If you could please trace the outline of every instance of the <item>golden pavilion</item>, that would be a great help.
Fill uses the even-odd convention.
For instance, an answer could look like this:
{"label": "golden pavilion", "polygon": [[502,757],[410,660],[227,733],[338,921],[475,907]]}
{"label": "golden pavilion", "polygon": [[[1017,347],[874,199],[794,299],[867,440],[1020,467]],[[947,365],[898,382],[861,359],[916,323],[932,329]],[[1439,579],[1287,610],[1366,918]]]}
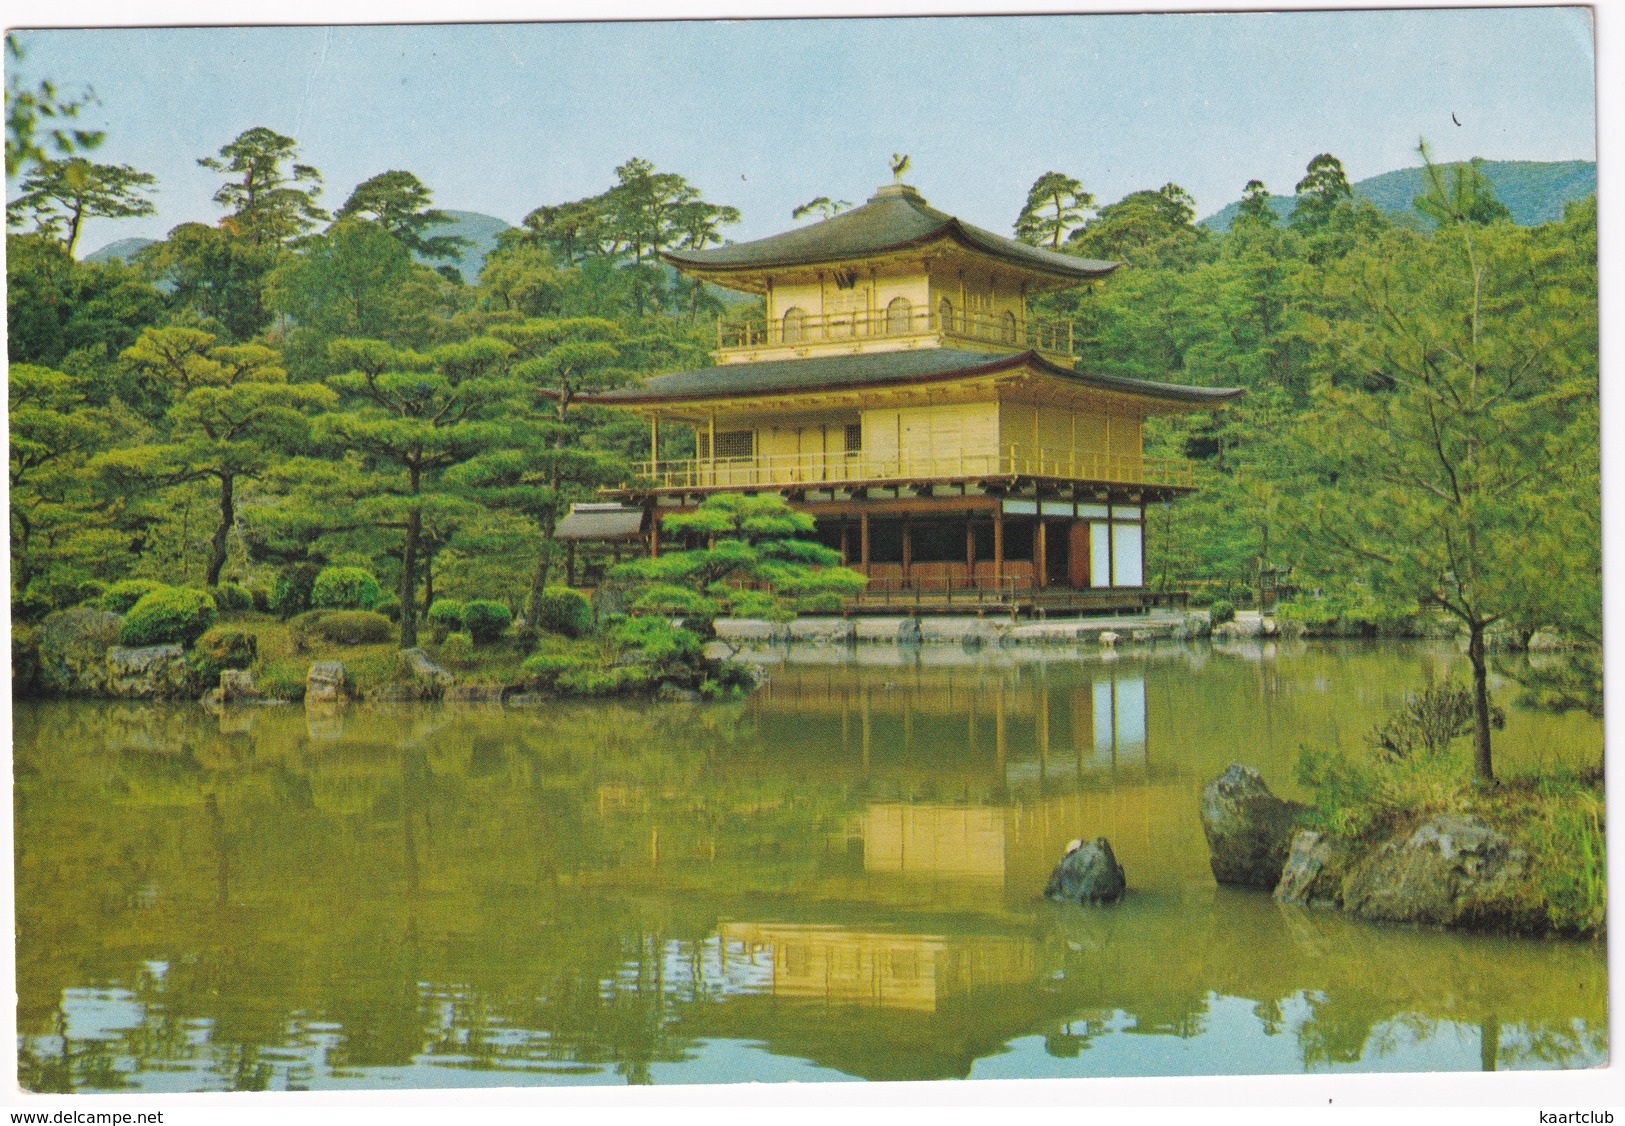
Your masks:
{"label": "golden pavilion", "polygon": [[[1119,264],[1075,257],[1001,237],[935,210],[909,185],[882,186],[865,205],[777,236],[701,250],[665,252],[664,260],[690,277],[762,298],[764,320],[719,325],[715,367],[666,375],[593,397],[592,402],[638,412],[651,428],[651,460],[613,496],[644,517],[638,523],[647,551],[659,552],[659,516],[692,508],[711,493],[776,493],[816,519],[816,536],[871,580],[854,609],[1087,611],[1143,608],[1153,600],[1146,584],[1144,508],[1192,491],[1190,463],[1144,456],[1141,425],[1148,415],[1211,408],[1243,393],[1092,374],[1077,368],[1070,326],[1029,316],[1032,296],[1103,279]],[[693,428],[696,456],[675,461],[657,460],[660,430],[671,425]]]}

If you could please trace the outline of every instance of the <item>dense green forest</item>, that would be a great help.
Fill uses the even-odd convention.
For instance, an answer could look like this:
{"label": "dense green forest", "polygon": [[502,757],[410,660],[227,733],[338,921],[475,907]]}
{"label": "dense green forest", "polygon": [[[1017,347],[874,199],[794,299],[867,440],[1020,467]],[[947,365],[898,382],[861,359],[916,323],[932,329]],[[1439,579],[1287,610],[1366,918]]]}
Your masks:
{"label": "dense green forest", "polygon": [[[631,420],[578,402],[582,393],[709,362],[715,318],[752,315],[659,264],[661,249],[717,244],[739,215],[676,174],[630,158],[598,196],[540,205],[499,239],[472,282],[457,267],[467,246],[416,175],[395,169],[366,180],[329,213],[320,171],[300,162],[297,140],[256,127],[198,161],[219,175],[216,219],[182,224],[129,260],[78,261],[73,254],[83,220],[150,213],[153,179],[132,167],[97,164],[84,148],[24,160],[8,215],[13,616],[27,622],[132,576],[206,587],[228,580],[267,593],[293,568],[352,563],[374,571],[418,617],[436,596],[499,599],[521,613],[530,594],[560,572],[550,533],[567,503],[627,477],[647,451],[647,433]],[[1397,223],[1352,191],[1337,159],[1322,154],[1297,186],[1291,222],[1278,221],[1256,179],[1226,233],[1197,224],[1191,197],[1172,183],[1099,205],[1077,178],[1050,172],[1011,208],[1020,238],[1128,265],[1106,282],[1051,297],[1042,312],[1073,320],[1085,370],[1249,391],[1231,410],[1156,420],[1148,452],[1194,459],[1202,491],[1154,511],[1150,582],[1247,603],[1265,574],[1333,600],[1414,607],[1419,598],[1451,610],[1476,635],[1501,623],[1595,638],[1599,632],[1596,197],[1569,204],[1560,222],[1517,227],[1477,165],[1426,166],[1415,223]],[[662,435],[662,457],[683,457],[686,434]]]}

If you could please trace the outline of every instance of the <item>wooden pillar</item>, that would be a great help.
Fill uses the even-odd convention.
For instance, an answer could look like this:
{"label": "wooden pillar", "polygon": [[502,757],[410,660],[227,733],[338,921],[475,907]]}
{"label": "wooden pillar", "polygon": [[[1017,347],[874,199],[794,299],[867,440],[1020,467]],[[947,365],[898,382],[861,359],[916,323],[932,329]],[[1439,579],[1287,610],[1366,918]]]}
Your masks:
{"label": "wooden pillar", "polygon": [[1034,542],[1034,561],[1036,584],[1040,590],[1047,586],[1047,526],[1041,516],[1035,519]]}
{"label": "wooden pillar", "polygon": [[650,514],[650,529],[648,535],[648,553],[650,558],[658,558],[660,547],[659,535],[660,527],[660,519],[658,510]]}
{"label": "wooden pillar", "polygon": [[840,542],[841,565],[848,566],[850,559],[849,526],[844,516],[841,523]]}
{"label": "wooden pillar", "polygon": [[975,562],[974,513],[967,513],[966,520],[966,548],[967,570],[967,586],[976,587],[975,574]]}
{"label": "wooden pillar", "polygon": [[658,466],[659,424],[658,413],[652,413],[650,417],[651,427],[650,477],[654,478]]}
{"label": "wooden pillar", "polygon": [[870,559],[870,538],[869,515],[866,511],[860,514],[860,546],[862,571],[865,575],[869,575]]}
{"label": "wooden pillar", "polygon": [[902,522],[902,573],[904,586],[908,586],[911,581],[912,549],[911,528],[911,518],[905,515]]}
{"label": "wooden pillar", "polygon": [[1004,557],[1004,525],[1002,507],[995,512],[994,521],[994,575],[996,585],[1002,584]]}
{"label": "wooden pillar", "polygon": [[574,540],[568,540],[566,547],[566,586],[573,588],[575,583],[576,544]]}
{"label": "wooden pillar", "polygon": [[716,424],[715,411],[711,410],[708,417],[708,453],[710,465],[710,472],[708,476],[708,484],[716,485]]}

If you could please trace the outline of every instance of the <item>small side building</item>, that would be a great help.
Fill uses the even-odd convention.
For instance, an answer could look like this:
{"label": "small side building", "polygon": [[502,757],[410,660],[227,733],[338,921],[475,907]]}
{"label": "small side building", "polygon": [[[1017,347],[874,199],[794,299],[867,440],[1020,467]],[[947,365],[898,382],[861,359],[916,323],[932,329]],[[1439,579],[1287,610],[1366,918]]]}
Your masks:
{"label": "small side building", "polygon": [[[1190,463],[1144,456],[1141,424],[1153,414],[1214,408],[1243,392],[1097,375],[1077,370],[1070,325],[1030,317],[1028,301],[1035,294],[1105,279],[1118,265],[1055,253],[984,231],[929,207],[911,186],[884,186],[864,206],[790,232],[747,243],[662,256],[691,277],[763,297],[767,314],[761,322],[720,326],[715,367],[660,376],[592,398],[598,404],[634,411],[649,422],[652,455],[636,479],[609,493],[653,518],[692,508],[712,492],[777,493],[816,519],[816,536],[871,581],[853,609],[912,611],[978,609],[1077,611],[1144,608],[1152,599],[1146,581],[1144,506],[1178,498],[1194,488]],[[660,428],[674,425],[693,429],[697,456],[677,461],[658,460]],[[649,550],[659,551],[659,525],[650,520]]]}

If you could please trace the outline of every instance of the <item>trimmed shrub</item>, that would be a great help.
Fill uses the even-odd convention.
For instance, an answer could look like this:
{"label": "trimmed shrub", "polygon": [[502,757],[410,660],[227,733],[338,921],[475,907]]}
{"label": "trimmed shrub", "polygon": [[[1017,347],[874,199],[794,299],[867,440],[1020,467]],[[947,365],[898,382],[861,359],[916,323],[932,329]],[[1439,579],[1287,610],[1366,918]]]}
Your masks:
{"label": "trimmed shrub", "polygon": [[170,643],[190,645],[212,625],[216,616],[216,608],[213,598],[205,591],[187,588],[163,588],[146,593],[129,610],[120,637],[121,644],[128,646],[147,646]]}
{"label": "trimmed shrub", "polygon": [[492,600],[473,600],[463,605],[463,625],[475,644],[486,644],[497,640],[511,623],[511,615],[506,606]]}
{"label": "trimmed shrub", "polygon": [[555,686],[558,691],[570,695],[595,697],[616,695],[647,689],[651,678],[647,669],[637,666],[620,666],[607,669],[585,667],[563,673],[556,679]]}
{"label": "trimmed shrub", "polygon": [[314,609],[357,610],[372,610],[385,596],[375,577],[366,569],[358,567],[328,567],[320,572],[314,581],[310,597],[310,605]]}
{"label": "trimmed shrub", "polygon": [[442,661],[459,666],[466,666],[473,661],[473,642],[469,634],[465,632],[450,633],[440,647],[438,654]]}
{"label": "trimmed shrub", "polygon": [[90,601],[97,601],[107,592],[108,584],[99,580],[86,580],[77,585],[77,595],[81,602]]}
{"label": "trimmed shrub", "polygon": [[588,662],[581,657],[562,653],[538,653],[527,658],[522,667],[532,686],[544,689],[553,689],[561,675],[574,672],[588,667]]}
{"label": "trimmed shrub", "polygon": [[1216,626],[1235,620],[1235,606],[1227,600],[1216,600],[1210,605],[1211,625]]}
{"label": "trimmed shrub", "polygon": [[448,599],[437,599],[428,610],[427,617],[435,644],[441,644],[451,632],[462,630],[464,625],[464,607],[460,601]]}
{"label": "trimmed shrub", "polygon": [[401,607],[400,600],[394,596],[388,596],[372,608],[374,612],[382,614],[392,622],[399,622]]}
{"label": "trimmed shrub", "polygon": [[385,616],[369,611],[312,610],[298,616],[289,625],[296,649],[303,651],[316,641],[339,645],[373,644],[387,641],[394,636],[394,627]]}
{"label": "trimmed shrub", "polygon": [[115,583],[102,594],[99,600],[99,609],[121,614],[128,614],[132,608],[143,596],[156,590],[169,589],[165,584],[153,580],[143,579],[129,579]]}
{"label": "trimmed shrub", "polygon": [[316,578],[321,573],[322,567],[311,563],[300,563],[286,566],[279,572],[270,597],[270,609],[286,620],[311,609],[311,594]]}
{"label": "trimmed shrub", "polygon": [[590,600],[578,591],[565,587],[547,587],[531,606],[531,620],[536,627],[571,638],[583,637],[593,627],[593,610]]}
{"label": "trimmed shrub", "polygon": [[222,583],[212,592],[218,609],[223,613],[247,611],[253,607],[252,597],[246,588],[236,583]]}
{"label": "trimmed shrub", "polygon": [[253,633],[227,626],[215,626],[198,638],[193,650],[192,664],[203,679],[210,684],[217,682],[221,671],[228,669],[246,669],[253,664],[257,654],[257,639]]}

